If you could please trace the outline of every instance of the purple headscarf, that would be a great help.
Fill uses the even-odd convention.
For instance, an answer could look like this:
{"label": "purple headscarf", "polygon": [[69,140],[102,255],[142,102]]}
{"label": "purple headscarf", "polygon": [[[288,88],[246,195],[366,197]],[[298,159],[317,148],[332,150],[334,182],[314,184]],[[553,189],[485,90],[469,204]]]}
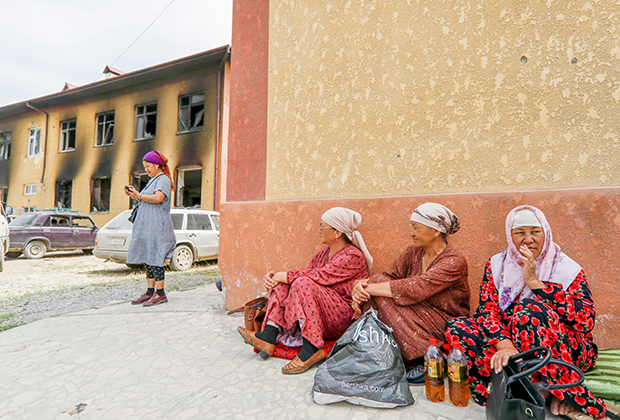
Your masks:
{"label": "purple headscarf", "polygon": [[160,152],[153,150],[145,154],[142,160],[145,161],[155,164],[159,166],[163,166],[168,162],[164,162],[163,156]]}

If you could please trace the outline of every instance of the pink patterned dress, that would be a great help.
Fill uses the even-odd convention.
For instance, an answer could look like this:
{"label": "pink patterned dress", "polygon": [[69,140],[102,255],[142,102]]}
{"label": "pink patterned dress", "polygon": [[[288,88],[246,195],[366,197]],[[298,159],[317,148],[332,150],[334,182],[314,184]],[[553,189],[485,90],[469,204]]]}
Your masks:
{"label": "pink patterned dress", "polygon": [[271,293],[265,319],[274,322],[282,331],[278,337],[278,342],[291,347],[301,345],[301,335],[318,348],[324,348],[324,340],[337,340],[350,325],[353,314],[351,294],[355,280],[368,278],[369,274],[365,257],[359,249],[350,244],[337,252],[329,259],[329,247],[323,248],[311,261],[307,269],[287,271],[287,283],[279,283]]}

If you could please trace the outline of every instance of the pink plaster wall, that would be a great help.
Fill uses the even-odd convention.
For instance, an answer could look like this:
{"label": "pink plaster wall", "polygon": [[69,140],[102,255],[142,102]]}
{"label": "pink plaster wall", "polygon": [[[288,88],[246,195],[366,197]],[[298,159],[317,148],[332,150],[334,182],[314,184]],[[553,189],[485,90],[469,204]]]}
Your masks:
{"label": "pink plaster wall", "polygon": [[231,67],[230,118],[227,162],[226,201],[265,200],[266,167],[266,160],[268,77],[268,46],[269,0],[234,0],[231,58]]}
{"label": "pink plaster wall", "polygon": [[484,265],[488,258],[505,248],[504,222],[506,214],[514,207],[521,204],[532,204],[545,212],[553,230],[555,240],[567,254],[581,264],[587,275],[597,309],[597,323],[594,332],[597,344],[602,348],[620,347],[620,315],[617,261],[620,254],[620,215],[620,187],[594,189],[558,190],[531,192],[482,193],[371,198],[223,203],[221,209],[220,266],[226,289],[226,308],[235,308],[262,292],[262,276],[269,270],[282,270],[302,268],[307,264],[314,252],[320,249],[318,227],[322,213],[332,206],[345,206],[360,212],[364,219],[360,230],[375,261],[375,272],[384,271],[409,243],[409,217],[413,208],[424,202],[431,201],[441,203],[449,207],[461,218],[463,228],[450,239],[451,244],[465,255],[469,263],[469,277],[472,293],[472,312],[477,306],[479,287]]}

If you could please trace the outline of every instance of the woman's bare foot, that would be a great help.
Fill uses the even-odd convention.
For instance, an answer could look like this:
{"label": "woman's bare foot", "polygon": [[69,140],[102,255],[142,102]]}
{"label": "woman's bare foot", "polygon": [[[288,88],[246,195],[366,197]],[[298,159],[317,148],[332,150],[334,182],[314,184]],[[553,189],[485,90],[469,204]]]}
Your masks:
{"label": "woman's bare foot", "polygon": [[559,400],[557,397],[553,396],[551,398],[550,409],[551,413],[555,415],[566,415],[576,410],[572,407],[564,402]]}

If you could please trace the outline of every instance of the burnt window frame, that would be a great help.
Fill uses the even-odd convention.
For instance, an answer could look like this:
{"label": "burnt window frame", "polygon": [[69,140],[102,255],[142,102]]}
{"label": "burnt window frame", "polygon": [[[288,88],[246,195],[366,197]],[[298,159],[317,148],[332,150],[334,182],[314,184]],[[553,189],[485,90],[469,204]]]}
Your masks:
{"label": "burnt window frame", "polygon": [[12,139],[12,131],[8,131],[0,133],[0,160],[9,160],[10,158],[11,147]]}
{"label": "burnt window frame", "polygon": [[[156,139],[157,123],[157,101],[154,102],[151,102],[137,105],[135,106],[134,131],[134,139],[135,141]],[[152,136],[146,136],[147,132],[147,127],[149,123],[149,116],[153,116],[154,131]],[[139,119],[144,117],[145,121],[143,128],[143,135],[139,136],[138,129]],[[147,107],[151,106],[155,106],[155,111],[148,111]],[[143,112],[140,112],[140,108],[143,108]]]}
{"label": "burnt window frame", "polygon": [[[28,136],[28,144],[27,157],[36,157],[40,155],[41,147],[41,140],[40,142],[41,134],[41,127],[35,127],[29,129]],[[32,146],[36,141],[36,154],[35,151]],[[37,133],[35,140],[33,142],[33,133]]]}
{"label": "burnt window frame", "polygon": [[[102,176],[100,177],[93,177],[91,180],[90,203],[90,213],[110,213],[111,189],[111,177],[107,176]],[[99,191],[99,195],[98,200],[99,204],[106,204],[103,197],[101,193],[101,180],[108,180],[109,184],[108,188],[107,203],[107,209],[104,208],[100,209],[95,209],[95,192],[98,187]],[[97,182],[99,183],[99,186],[96,186]]]}
{"label": "burnt window frame", "polygon": [[[96,114],[95,121],[96,125],[95,142],[95,147],[102,147],[109,146],[114,144],[114,137],[115,115],[115,111],[113,110]],[[104,133],[104,137],[100,139],[100,126],[103,126]],[[109,142],[105,141],[108,136],[109,130],[110,130],[109,126],[111,126],[111,134]],[[104,118],[102,122],[100,122],[100,118]],[[109,118],[111,115],[111,119]]]}
{"label": "burnt window frame", "polygon": [[[77,118],[65,120],[60,122],[59,147],[59,152],[61,153],[73,151],[75,150],[77,126]],[[72,137],[73,147],[66,145],[71,142],[71,133]],[[73,127],[69,126],[65,127],[65,125],[69,125],[69,124],[73,123]],[[69,136],[69,140],[65,141],[65,136]]]}
{"label": "burnt window frame", "polygon": [[[178,105],[177,134],[180,134],[204,130],[205,121],[206,101],[206,91],[200,91],[179,96]],[[192,121],[192,108],[199,106],[202,105],[201,125],[197,126],[193,126]],[[192,96],[202,96],[202,102],[196,104],[192,104]],[[184,121],[183,111],[189,108],[189,121]],[[189,98],[187,104],[183,105],[183,99]],[[199,110],[196,114],[200,113]]]}
{"label": "burnt window frame", "polygon": [[[70,209],[72,205],[72,194],[73,180],[67,180],[65,181],[56,181],[55,192],[54,196],[55,200],[55,207],[60,208],[65,208]],[[61,191],[63,194],[63,202],[65,205],[68,201],[68,206],[58,205],[61,204],[59,198],[61,198],[60,195]],[[65,186],[69,185],[68,190]],[[68,199],[67,201],[67,197],[68,195]]]}

